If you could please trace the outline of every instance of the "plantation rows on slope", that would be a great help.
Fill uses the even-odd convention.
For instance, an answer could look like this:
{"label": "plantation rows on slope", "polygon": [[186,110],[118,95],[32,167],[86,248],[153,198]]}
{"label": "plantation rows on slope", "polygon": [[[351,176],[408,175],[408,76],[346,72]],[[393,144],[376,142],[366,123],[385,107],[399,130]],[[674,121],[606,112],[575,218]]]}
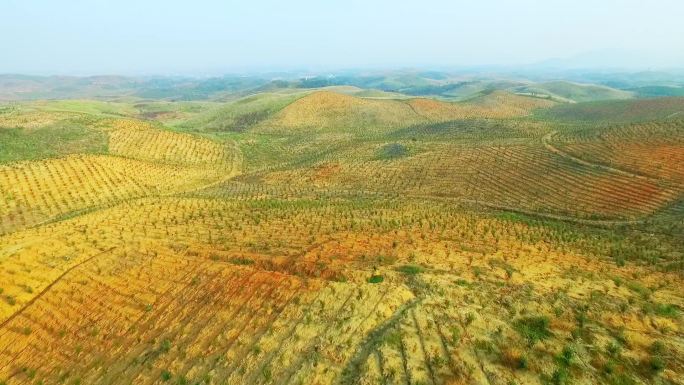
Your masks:
{"label": "plantation rows on slope", "polygon": [[450,204],[402,200],[252,200],[147,198],[66,221],[2,237],[1,268],[4,275],[0,348],[0,376],[12,383],[34,382],[133,383],[195,382],[216,383],[417,383],[483,382],[485,378],[536,383],[558,371],[579,381],[612,381],[621,376],[644,380],[653,375],[652,361],[667,358],[664,378],[677,381],[682,362],[680,276],[633,265],[619,269],[606,256],[616,245],[627,246],[627,238],[617,242],[608,231],[578,232],[572,228],[479,214]]}
{"label": "plantation rows on slope", "polygon": [[[421,99],[371,99],[326,92],[299,92],[243,98],[218,106],[147,102],[131,107],[126,103],[50,102],[36,110],[44,123],[13,112],[11,125],[25,131],[76,122],[107,139],[102,154],[76,154],[78,146],[44,159],[9,163],[0,167],[0,262],[0,383],[15,384],[525,384],[574,383],[674,384],[684,382],[683,260],[680,228],[682,192],[676,159],[683,153],[681,122],[672,116],[660,119],[677,101],[647,101],[654,108],[631,124],[618,124],[614,105],[602,112],[610,122],[577,123],[593,105],[553,107],[549,100],[493,91],[459,104]],[[146,117],[173,124],[174,132],[156,122],[136,120],[147,111]]]}
{"label": "plantation rows on slope", "polygon": [[139,122],[116,120],[101,123],[109,138],[109,155],[71,155],[60,158],[12,163],[0,167],[0,189],[3,198],[0,202],[0,233],[37,224],[79,211],[150,195],[164,195],[200,187],[233,175],[238,172],[241,159],[238,150],[225,144],[221,144],[189,135],[160,130]]}
{"label": "plantation rows on slope", "polygon": [[555,143],[563,150],[575,156],[605,165],[611,166],[654,179],[658,179],[673,184],[684,185],[684,120],[669,120],[662,122],[637,123],[626,125],[612,125],[601,128],[587,128],[565,132],[553,137]]}

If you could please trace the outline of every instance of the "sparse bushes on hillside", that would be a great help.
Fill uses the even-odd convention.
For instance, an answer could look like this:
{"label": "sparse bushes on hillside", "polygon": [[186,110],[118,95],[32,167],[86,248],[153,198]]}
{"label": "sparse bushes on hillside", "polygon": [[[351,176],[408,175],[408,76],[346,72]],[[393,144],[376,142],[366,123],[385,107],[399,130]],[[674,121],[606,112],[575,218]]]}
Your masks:
{"label": "sparse bushes on hillside", "polygon": [[528,346],[533,346],[538,342],[549,338],[552,334],[549,328],[550,321],[548,317],[544,316],[525,316],[514,321],[514,328],[527,342]]}

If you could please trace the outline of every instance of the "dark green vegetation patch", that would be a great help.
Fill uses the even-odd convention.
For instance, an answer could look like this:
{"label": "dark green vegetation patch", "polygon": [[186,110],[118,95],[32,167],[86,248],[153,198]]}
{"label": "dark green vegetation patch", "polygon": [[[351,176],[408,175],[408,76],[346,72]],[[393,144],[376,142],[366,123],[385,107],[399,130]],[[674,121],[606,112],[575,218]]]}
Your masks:
{"label": "dark green vegetation patch", "polygon": [[548,317],[544,316],[526,316],[515,321],[514,328],[527,342],[529,346],[533,346],[536,342],[541,341],[551,336],[552,334],[549,328],[550,321]]}
{"label": "dark green vegetation patch", "polygon": [[380,275],[372,275],[368,280],[369,283],[374,283],[372,284],[380,283],[384,281],[384,277]]}
{"label": "dark green vegetation patch", "polygon": [[407,275],[415,275],[420,273],[424,271],[423,270],[420,266],[412,265],[404,265],[397,268],[397,271],[401,272]]}
{"label": "dark green vegetation patch", "polygon": [[377,154],[377,158],[383,160],[388,160],[405,157],[409,155],[409,151],[407,147],[401,144],[397,143],[390,143],[383,146],[379,149]]}

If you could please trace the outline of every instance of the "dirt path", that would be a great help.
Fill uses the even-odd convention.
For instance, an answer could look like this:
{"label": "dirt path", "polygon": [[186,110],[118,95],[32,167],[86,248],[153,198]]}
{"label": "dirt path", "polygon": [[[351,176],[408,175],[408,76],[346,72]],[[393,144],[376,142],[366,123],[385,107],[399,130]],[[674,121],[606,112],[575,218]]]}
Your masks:
{"label": "dirt path", "polygon": [[361,343],[355,355],[351,358],[343,369],[337,383],[341,385],[353,384],[357,383],[361,371],[360,369],[367,360],[370,355],[377,347],[380,342],[383,335],[398,323],[406,313],[422,301],[422,297],[416,297],[408,302],[403,304],[383,323],[368,333],[365,341]]}
{"label": "dirt path", "polygon": [[57,283],[72,271],[81,266],[100,256],[110,252],[117,247],[112,247],[108,249],[92,256],[72,266],[66,270],[61,274],[53,281],[49,284],[39,293],[30,300],[24,304],[21,308],[6,319],[0,323],[0,329],[2,329],[14,319],[25,311],[29,307],[44,295]]}
{"label": "dirt path", "polygon": [[[123,204],[147,198],[158,197],[158,198],[176,196],[192,193],[221,184],[242,174],[242,170],[244,159],[238,145],[234,141],[233,145],[235,150],[235,160],[232,162],[230,171],[212,182],[185,190],[179,191],[174,191],[163,193],[152,193],[123,199],[115,200],[94,206],[86,207],[68,212],[31,225],[16,231],[38,228],[44,225],[54,223],[113,207]],[[5,233],[0,232],[0,236],[9,234],[13,231]]]}
{"label": "dirt path", "polygon": [[644,219],[624,220],[612,220],[608,219],[604,220],[598,219],[586,219],[563,215],[557,214],[538,212],[515,207],[495,204],[463,198],[453,198],[462,202],[487,207],[493,209],[528,215],[530,216],[567,222],[571,222],[580,224],[604,226],[631,225],[642,223]]}
{"label": "dirt path", "polygon": [[560,156],[582,165],[593,168],[634,178],[646,180],[652,183],[658,183],[662,181],[648,176],[637,174],[632,172],[585,160],[568,153],[551,144],[551,140],[557,133],[557,131],[552,131],[542,137],[542,142],[546,149]]}

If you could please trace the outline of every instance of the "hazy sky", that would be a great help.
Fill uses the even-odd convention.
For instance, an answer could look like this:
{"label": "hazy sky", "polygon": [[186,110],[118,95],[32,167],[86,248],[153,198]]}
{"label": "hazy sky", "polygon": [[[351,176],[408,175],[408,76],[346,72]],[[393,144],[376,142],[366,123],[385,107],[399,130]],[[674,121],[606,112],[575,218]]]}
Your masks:
{"label": "hazy sky", "polygon": [[394,68],[415,66],[438,67],[484,65],[516,65],[582,55],[574,61],[607,62],[617,66],[684,67],[684,0],[431,0],[413,1],[391,0],[252,0],[248,1],[188,0],[3,0],[0,6],[0,73],[83,74],[166,74],[171,73],[200,74],[255,70],[259,71],[296,68],[333,69],[356,67]]}

